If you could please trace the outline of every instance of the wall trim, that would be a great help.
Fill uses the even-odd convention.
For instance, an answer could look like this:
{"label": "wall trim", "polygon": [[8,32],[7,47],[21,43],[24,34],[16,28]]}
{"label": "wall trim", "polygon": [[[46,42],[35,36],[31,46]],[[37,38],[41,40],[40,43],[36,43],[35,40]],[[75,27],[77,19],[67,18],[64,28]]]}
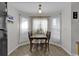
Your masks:
{"label": "wall trim", "polygon": [[9,52],[8,51],[8,56],[19,47],[17,45],[16,47]]}
{"label": "wall trim", "polygon": [[62,46],[60,47],[65,51],[71,56],[72,56],[71,52],[70,52],[65,48]]}
{"label": "wall trim", "polygon": [[70,52],[61,45],[56,43],[51,42],[49,43],[60,47],[71,56],[72,56],[71,52]]}
{"label": "wall trim", "polygon": [[18,47],[28,44],[30,44],[29,41],[25,41],[24,43],[19,43]]}

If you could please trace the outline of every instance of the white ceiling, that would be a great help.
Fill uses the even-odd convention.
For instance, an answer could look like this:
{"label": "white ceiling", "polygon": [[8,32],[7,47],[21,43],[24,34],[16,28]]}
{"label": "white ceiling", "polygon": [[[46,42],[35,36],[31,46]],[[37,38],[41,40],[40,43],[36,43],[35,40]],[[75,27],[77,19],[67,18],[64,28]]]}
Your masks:
{"label": "white ceiling", "polygon": [[50,15],[54,13],[56,13],[62,11],[67,3],[68,2],[39,2],[41,3],[37,2],[10,2],[10,4],[18,10],[31,15],[39,15],[38,10],[38,5],[41,4],[42,6],[42,14],[40,15]]}

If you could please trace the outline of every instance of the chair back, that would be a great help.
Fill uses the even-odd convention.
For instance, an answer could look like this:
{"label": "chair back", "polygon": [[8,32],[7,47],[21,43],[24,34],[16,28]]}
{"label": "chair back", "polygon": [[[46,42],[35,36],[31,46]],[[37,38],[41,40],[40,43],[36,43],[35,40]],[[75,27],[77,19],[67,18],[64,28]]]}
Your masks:
{"label": "chair back", "polygon": [[30,41],[30,36],[32,36],[32,32],[28,32],[28,35]]}
{"label": "chair back", "polygon": [[49,40],[50,40],[51,34],[52,33],[47,31],[46,35],[48,39]]}

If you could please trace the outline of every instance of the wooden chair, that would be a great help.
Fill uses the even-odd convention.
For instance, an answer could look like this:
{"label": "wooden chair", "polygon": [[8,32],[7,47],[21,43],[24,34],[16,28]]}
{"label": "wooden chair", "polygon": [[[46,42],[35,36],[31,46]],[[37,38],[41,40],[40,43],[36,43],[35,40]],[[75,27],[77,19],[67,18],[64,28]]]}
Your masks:
{"label": "wooden chair", "polygon": [[32,42],[30,37],[32,36],[32,32],[28,32],[28,36],[30,43],[30,52],[32,49]]}
{"label": "wooden chair", "polygon": [[32,40],[31,37],[33,35],[32,32],[33,31],[29,32],[28,31],[28,35],[30,43],[30,50],[32,53],[32,49],[34,45],[37,50],[38,46],[38,41],[36,40]]}
{"label": "wooden chair", "polygon": [[46,43],[48,47],[48,51],[49,49],[49,43],[51,35],[51,32],[46,31],[48,32],[46,34],[47,38],[47,42]]}
{"label": "wooden chair", "polygon": [[47,31],[46,36],[47,36],[47,40],[41,40],[40,47],[41,45],[41,49],[45,48],[46,51],[47,47],[49,52],[49,43],[51,34],[52,33]]}

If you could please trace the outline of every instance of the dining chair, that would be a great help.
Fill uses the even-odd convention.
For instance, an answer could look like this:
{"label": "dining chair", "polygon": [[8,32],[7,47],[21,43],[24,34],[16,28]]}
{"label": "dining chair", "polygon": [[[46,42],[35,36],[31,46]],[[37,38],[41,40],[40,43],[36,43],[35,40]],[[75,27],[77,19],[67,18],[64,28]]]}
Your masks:
{"label": "dining chair", "polygon": [[46,34],[47,38],[47,42],[46,43],[48,47],[48,51],[49,49],[49,43],[51,35],[51,32],[46,31],[48,32]]}
{"label": "dining chair", "polygon": [[32,32],[28,32],[28,36],[30,43],[30,52],[32,49],[32,41],[31,40]]}
{"label": "dining chair", "polygon": [[51,33],[52,32],[47,31],[46,35],[47,39],[48,40],[41,40],[40,45],[42,50],[44,47],[46,51],[47,47],[49,52],[49,44]]}
{"label": "dining chair", "polygon": [[31,36],[33,35],[32,31],[27,33],[29,34],[28,35],[30,43],[30,50],[32,53],[32,49],[34,46],[37,50],[38,48],[38,40],[33,39],[32,41]]}

